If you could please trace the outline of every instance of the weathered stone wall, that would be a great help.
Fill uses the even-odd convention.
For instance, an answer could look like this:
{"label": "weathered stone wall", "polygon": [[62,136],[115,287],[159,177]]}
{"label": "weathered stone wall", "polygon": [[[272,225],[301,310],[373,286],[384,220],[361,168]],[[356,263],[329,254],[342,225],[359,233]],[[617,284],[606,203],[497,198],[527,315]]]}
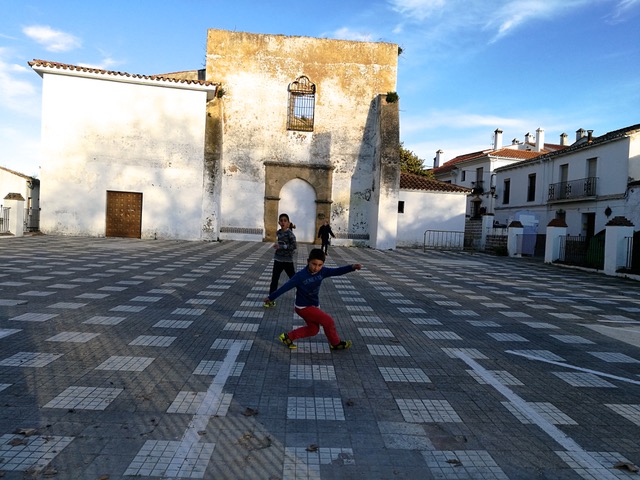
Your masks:
{"label": "weathered stone wall", "polygon": [[[296,219],[296,223],[313,222],[317,227],[328,214],[339,243],[346,244],[369,238],[374,174],[381,158],[375,142],[379,127],[375,102],[377,95],[396,90],[398,47],[393,44],[265,35],[211,29],[208,33],[207,52],[207,80],[220,83],[225,94],[213,102],[221,103],[219,123],[223,135],[207,136],[209,142],[223,142],[216,147],[221,155],[209,157],[217,164],[209,167],[220,174],[220,229],[254,232],[262,229],[265,238],[271,240],[273,228],[265,228],[272,221],[273,212],[289,210],[278,206],[279,190],[272,187],[277,183],[281,186],[293,178],[313,179],[317,205],[316,218]],[[304,75],[316,86],[314,132],[287,131],[288,85]],[[325,171],[322,175],[310,175],[307,171]],[[269,172],[276,172],[277,178],[267,176]],[[267,165],[278,165],[278,169],[270,169]]]}
{"label": "weathered stone wall", "polygon": [[395,249],[397,244],[398,208],[400,173],[399,142],[399,111],[397,102],[391,103],[386,102],[386,95],[380,95],[377,102],[380,113],[378,117],[379,133],[376,158],[374,165],[374,195],[377,208],[371,211],[371,246],[381,249]]}

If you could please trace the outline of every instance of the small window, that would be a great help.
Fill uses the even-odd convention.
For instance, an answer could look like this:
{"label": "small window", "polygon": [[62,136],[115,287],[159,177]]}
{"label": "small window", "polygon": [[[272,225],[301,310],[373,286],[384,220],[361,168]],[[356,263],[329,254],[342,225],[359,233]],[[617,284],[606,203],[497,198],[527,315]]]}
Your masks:
{"label": "small window", "polygon": [[564,184],[568,181],[569,165],[567,164],[563,164],[559,166],[559,170],[560,182]]}
{"label": "small window", "polygon": [[405,202],[403,201],[398,201],[398,213],[404,213]]}
{"label": "small window", "polygon": [[590,158],[588,159],[587,160],[587,170],[586,174],[587,178],[594,178],[596,177],[597,167],[597,158]]}
{"label": "small window", "polygon": [[314,127],[314,120],[315,100],[316,86],[305,76],[301,76],[296,81],[291,83],[288,88],[289,94],[289,100],[287,120],[287,129],[298,131],[313,131]]}
{"label": "small window", "polygon": [[510,179],[505,179],[503,185],[503,198],[502,203],[505,204],[509,204],[510,200]]}
{"label": "small window", "polygon": [[462,170],[461,173],[461,180],[462,182],[466,181],[466,174],[465,170]]}
{"label": "small window", "polygon": [[527,201],[531,202],[535,200],[536,188],[536,174],[531,174],[528,176],[528,180]]}

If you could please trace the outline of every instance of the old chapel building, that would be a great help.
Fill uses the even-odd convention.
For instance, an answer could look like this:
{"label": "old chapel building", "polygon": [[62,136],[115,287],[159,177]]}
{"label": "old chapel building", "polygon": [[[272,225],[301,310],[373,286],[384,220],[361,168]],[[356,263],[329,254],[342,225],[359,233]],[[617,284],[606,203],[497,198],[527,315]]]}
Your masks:
{"label": "old chapel building", "polygon": [[398,45],[392,44],[243,33],[212,29],[208,31],[206,70],[149,76],[102,70],[38,60],[29,63],[43,79],[41,190],[41,232],[50,234],[200,240],[232,239],[261,241],[274,239],[279,212],[287,212],[295,225],[299,242],[314,242],[319,225],[329,217],[339,245],[364,245],[381,249],[396,248],[400,175],[398,103],[387,93],[396,91]]}

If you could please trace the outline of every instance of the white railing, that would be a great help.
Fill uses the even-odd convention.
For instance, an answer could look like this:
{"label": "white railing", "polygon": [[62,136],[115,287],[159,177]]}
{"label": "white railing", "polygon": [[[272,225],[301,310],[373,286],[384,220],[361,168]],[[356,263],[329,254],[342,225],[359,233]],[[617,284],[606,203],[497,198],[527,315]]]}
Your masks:
{"label": "white railing", "polygon": [[10,232],[9,231],[10,207],[2,207],[0,204],[0,234],[6,233]]}
{"label": "white railing", "polygon": [[464,247],[464,231],[458,231],[428,230],[424,232],[424,237],[423,252],[428,249],[447,250],[462,250]]}

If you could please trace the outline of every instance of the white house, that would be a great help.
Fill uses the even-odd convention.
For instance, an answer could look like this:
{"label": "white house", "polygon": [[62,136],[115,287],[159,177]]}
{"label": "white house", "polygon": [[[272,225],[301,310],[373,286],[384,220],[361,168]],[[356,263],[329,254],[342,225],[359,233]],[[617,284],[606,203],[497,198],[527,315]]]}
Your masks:
{"label": "white house", "polygon": [[400,178],[400,186],[398,206],[398,234],[397,243],[399,247],[424,247],[425,231],[440,231],[463,232],[465,227],[466,199],[469,189],[423,176],[402,172]]}
{"label": "white house", "polygon": [[561,218],[567,223],[567,235],[590,237],[603,230],[608,221],[616,217],[624,217],[633,223],[636,227],[640,226],[640,214],[638,188],[640,177],[640,124],[596,136],[590,131],[578,130],[575,143],[566,148],[496,169],[495,186],[498,199],[495,209],[496,219],[507,223],[523,212],[543,229],[554,218]]}
{"label": "white house", "polygon": [[460,155],[440,165],[441,157],[444,152],[440,149],[436,154],[432,171],[436,179],[446,182],[466,187],[470,189],[467,206],[467,217],[472,218],[477,218],[482,214],[493,214],[498,203],[496,191],[495,174],[496,169],[564,148],[566,144],[566,134],[561,135],[561,144],[552,144],[544,142],[544,130],[538,127],[535,137],[527,132],[524,142],[513,139],[510,145],[503,146],[503,131],[497,128],[494,132],[492,148]]}
{"label": "white house", "polygon": [[[0,166],[0,216],[3,223],[5,219],[2,211],[3,207],[6,208],[6,203],[2,201],[10,194],[20,194],[23,199],[25,226],[25,231],[34,231],[38,230],[38,223],[40,204],[40,182],[37,178],[25,175],[7,168]],[[12,212],[6,212],[8,216]],[[7,226],[3,225],[1,229]]]}
{"label": "white house", "polygon": [[205,128],[205,106],[208,99],[214,97],[217,87],[215,83],[126,74],[36,60],[29,64],[43,79],[42,117],[41,206],[43,210],[40,226],[42,232],[65,235],[153,237],[196,239],[202,235],[203,171]]}

